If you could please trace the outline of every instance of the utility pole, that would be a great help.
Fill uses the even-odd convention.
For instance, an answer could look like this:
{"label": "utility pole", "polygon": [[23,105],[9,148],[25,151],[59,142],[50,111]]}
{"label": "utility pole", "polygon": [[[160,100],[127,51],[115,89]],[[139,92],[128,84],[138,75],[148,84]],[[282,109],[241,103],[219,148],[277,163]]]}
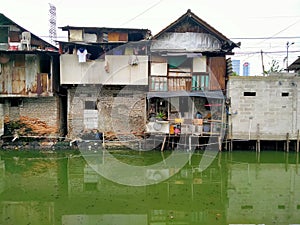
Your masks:
{"label": "utility pole", "polygon": [[261,49],[261,58],[262,68],[262,72],[264,76],[265,74],[264,64],[263,57],[263,52]]}
{"label": "utility pole", "polygon": [[288,50],[290,46],[294,44],[294,42],[289,43],[289,40],[286,44],[286,68],[287,72],[289,72],[288,67]]}

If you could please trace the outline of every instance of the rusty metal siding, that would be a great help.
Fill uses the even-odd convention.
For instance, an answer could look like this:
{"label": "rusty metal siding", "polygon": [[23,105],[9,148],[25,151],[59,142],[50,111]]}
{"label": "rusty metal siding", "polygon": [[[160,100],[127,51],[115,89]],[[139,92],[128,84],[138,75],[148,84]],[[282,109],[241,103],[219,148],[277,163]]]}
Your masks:
{"label": "rusty metal siding", "polygon": [[2,73],[0,77],[0,83],[1,85],[0,90],[1,94],[8,94],[12,92],[12,80],[11,76],[14,62],[12,61],[9,62],[5,64],[2,64]]}
{"label": "rusty metal siding", "polygon": [[26,59],[25,71],[26,75],[26,86],[27,92],[36,93],[37,93],[37,82],[38,64],[38,57],[35,55],[26,55],[25,59]]}
{"label": "rusty metal siding", "polygon": [[37,94],[40,95],[47,92],[49,88],[48,85],[49,87],[48,74],[46,73],[38,73],[37,76]]}
{"label": "rusty metal siding", "polygon": [[22,95],[23,96],[35,94],[40,94],[48,92],[52,90],[51,86],[52,84],[51,77],[48,77],[48,73],[39,73],[39,56],[34,54],[26,54],[22,55],[10,55],[10,61],[2,65],[2,70],[0,78],[0,94],[5,95],[18,96]]}
{"label": "rusty metal siding", "polygon": [[13,69],[12,78],[12,94],[23,94],[23,96],[26,92],[25,81],[25,68],[23,67],[16,67]]}

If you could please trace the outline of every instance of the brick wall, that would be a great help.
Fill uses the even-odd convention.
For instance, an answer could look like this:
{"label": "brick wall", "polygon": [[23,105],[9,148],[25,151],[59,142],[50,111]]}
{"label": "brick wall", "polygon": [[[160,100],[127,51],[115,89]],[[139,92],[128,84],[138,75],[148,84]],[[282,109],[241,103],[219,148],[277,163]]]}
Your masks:
{"label": "brick wall", "polygon": [[49,135],[54,133],[58,134],[60,130],[59,107],[58,103],[59,99],[58,97],[43,97],[41,98],[24,98],[19,101],[19,105],[11,106],[11,99],[6,99],[3,109],[3,114],[6,122],[11,121],[16,121],[23,117],[26,117],[26,121],[32,124],[36,124],[39,122],[49,129]]}
{"label": "brick wall", "polygon": [[72,138],[79,136],[83,131],[87,132],[85,125],[84,111],[87,110],[85,101],[95,102],[98,113],[98,125],[97,129],[101,132],[126,133],[138,133],[143,132],[145,124],[145,118],[146,98],[145,91],[140,87],[127,87],[113,86],[111,87],[89,86],[68,89],[68,129],[69,133],[68,136]]}

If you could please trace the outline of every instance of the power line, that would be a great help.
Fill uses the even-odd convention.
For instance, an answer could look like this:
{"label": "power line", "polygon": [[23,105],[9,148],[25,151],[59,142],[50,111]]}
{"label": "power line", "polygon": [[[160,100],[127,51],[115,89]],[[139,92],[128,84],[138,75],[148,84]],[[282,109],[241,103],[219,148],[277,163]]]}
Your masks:
{"label": "power line", "polygon": [[[235,56],[237,54],[257,54],[259,53],[260,55],[261,51],[254,51],[252,52],[234,52]],[[286,51],[263,51],[263,53],[273,54],[286,53]],[[295,53],[300,52],[300,50],[296,50],[292,51],[289,51],[289,53]]]}
{"label": "power line", "polygon": [[159,4],[164,0],[160,0],[160,1],[156,3],[140,13],[134,17],[130,19],[127,21],[126,21],[119,26],[122,26],[134,20],[138,17],[142,15]]}
{"label": "power line", "polygon": [[293,39],[300,38],[300,36],[288,36],[280,37],[276,37],[270,36],[272,37],[238,37],[228,38],[231,39],[241,39],[250,40],[254,39],[252,40],[263,39]]}
{"label": "power line", "polygon": [[288,29],[296,24],[300,21],[300,19],[295,22],[291,24],[285,28],[276,33],[270,37],[265,39],[262,41],[256,44],[259,44],[269,39],[271,39],[277,35]]}

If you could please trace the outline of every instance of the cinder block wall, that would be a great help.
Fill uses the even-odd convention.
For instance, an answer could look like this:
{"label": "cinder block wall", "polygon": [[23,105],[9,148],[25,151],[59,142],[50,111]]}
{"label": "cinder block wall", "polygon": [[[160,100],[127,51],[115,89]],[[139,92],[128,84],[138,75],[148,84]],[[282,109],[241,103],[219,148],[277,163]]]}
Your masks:
{"label": "cinder block wall", "polygon": [[300,94],[299,92],[300,78],[294,74],[282,73],[284,74],[275,74],[268,76],[247,77],[239,76],[229,78],[227,96],[231,99],[231,103],[229,121],[229,125],[231,128],[233,139],[248,139],[255,140],[258,138],[262,140],[285,140],[288,132],[290,138],[295,139],[300,128],[300,119],[299,115],[300,105],[299,98]]}

